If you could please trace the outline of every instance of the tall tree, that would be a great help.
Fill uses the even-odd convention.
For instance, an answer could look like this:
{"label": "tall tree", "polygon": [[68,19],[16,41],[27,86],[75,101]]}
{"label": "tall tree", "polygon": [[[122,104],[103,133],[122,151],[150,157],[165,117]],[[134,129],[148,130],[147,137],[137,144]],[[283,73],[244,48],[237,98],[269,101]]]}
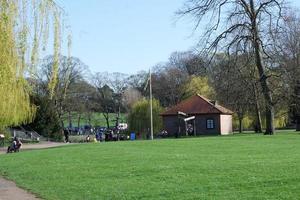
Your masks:
{"label": "tall tree", "polygon": [[300,100],[299,91],[300,62],[300,16],[295,13],[297,12],[290,10],[289,14],[285,17],[284,30],[274,38],[277,47],[275,52],[277,60],[279,64],[279,69],[282,88],[280,94],[281,92],[281,107],[285,106],[289,107],[290,113],[293,121],[296,123],[296,127],[300,130],[300,122],[299,118],[300,114],[299,104]]}
{"label": "tall tree", "polygon": [[179,11],[179,15],[190,15],[196,19],[196,29],[205,20],[209,19],[208,27],[204,33],[204,37],[206,41],[202,41],[206,50],[214,55],[218,51],[220,46],[225,48],[230,53],[238,54],[241,52],[253,52],[253,55],[259,76],[259,80],[261,85],[265,101],[266,117],[266,129],[265,134],[274,134],[274,104],[270,87],[268,70],[266,60],[263,58],[269,58],[267,53],[268,41],[277,29],[281,18],[284,0],[238,0],[234,1],[230,0],[188,0],[183,9]]}
{"label": "tall tree", "polygon": [[[79,103],[79,99],[78,96],[82,97],[86,97],[89,92],[87,85],[89,84],[84,81],[85,76],[88,72],[88,66],[83,63],[79,58],[73,57],[59,56],[57,69],[58,71],[56,85],[54,89],[54,93],[52,95],[52,99],[55,106],[58,117],[61,122],[61,127],[64,127],[64,116],[68,110],[71,115],[70,103],[74,106],[73,102],[74,103]],[[42,60],[38,74],[39,82],[44,90],[42,93],[49,97],[49,89],[47,86],[51,83],[52,79],[52,69],[55,64],[55,56],[47,56]],[[77,102],[72,101],[72,97],[73,98],[77,99]],[[75,106],[75,108],[80,108],[79,107]],[[76,91],[74,91],[76,87]]]}
{"label": "tall tree", "polygon": [[207,75],[207,71],[206,62],[204,58],[203,58],[191,51],[186,51],[188,52],[174,52],[170,55],[169,60],[169,65],[173,67],[177,68],[190,75],[204,76]]}
{"label": "tall tree", "polygon": [[110,126],[110,113],[114,113],[118,104],[116,101],[114,91],[113,89],[109,87],[109,77],[108,73],[96,73],[93,78],[93,85],[96,89],[96,98],[94,99],[98,104],[96,111],[101,112],[106,121],[107,127],[108,129]]}
{"label": "tall tree", "polygon": [[[27,122],[33,119],[36,110],[29,98],[31,90],[25,77],[26,73],[31,75],[34,70],[39,51],[47,46],[47,41],[49,36],[50,20],[53,20],[54,38],[54,54],[58,57],[61,42],[60,31],[62,27],[60,21],[61,13],[61,9],[51,0],[0,0],[0,50],[1,54],[0,59],[0,92],[3,96],[0,105],[0,127],[5,127],[11,125],[17,125],[21,123]],[[52,68],[53,76],[53,80],[56,79],[57,72],[55,67]],[[56,84],[54,81],[52,85]],[[25,58],[30,57],[30,59]]]}
{"label": "tall tree", "polygon": [[235,57],[229,57],[225,54],[218,54],[214,59],[211,65],[210,78],[216,91],[217,99],[221,101],[225,105],[231,108],[236,114],[239,121],[239,132],[242,132],[242,124],[244,117],[248,114],[252,113],[256,120],[254,125],[256,132],[262,132],[261,117],[260,118],[261,112],[260,105],[261,103],[259,93],[259,85],[256,78],[255,73],[255,67],[252,62],[247,59],[247,55],[242,55]]}
{"label": "tall tree", "polygon": [[170,66],[168,62],[167,64],[163,65],[158,65],[155,69],[153,74],[152,75],[152,83],[153,93],[154,97],[158,99],[164,107],[165,106],[171,106],[176,104],[182,100],[182,96],[181,89],[188,80],[189,76],[189,75],[178,68],[173,66]]}

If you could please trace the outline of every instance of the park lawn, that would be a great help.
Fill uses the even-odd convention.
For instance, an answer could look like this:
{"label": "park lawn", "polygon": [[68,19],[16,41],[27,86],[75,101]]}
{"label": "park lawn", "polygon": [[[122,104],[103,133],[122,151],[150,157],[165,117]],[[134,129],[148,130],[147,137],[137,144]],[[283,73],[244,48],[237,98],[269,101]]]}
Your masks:
{"label": "park lawn", "polygon": [[[106,121],[102,113],[98,112],[93,112],[91,116],[91,125],[94,126],[106,127],[107,126]],[[110,126],[115,126],[116,120],[116,113],[109,113],[109,122]],[[80,126],[88,125],[89,123],[88,118],[86,114],[82,114],[81,117],[80,122]],[[78,125],[78,114],[75,112],[73,112],[72,115],[72,123],[73,127],[77,127]],[[128,116],[124,113],[120,113],[120,117],[119,122],[124,123],[122,122],[126,123],[127,121],[126,117]],[[69,122],[68,115],[65,115],[64,118],[64,124],[66,127],[69,126]]]}
{"label": "park lawn", "polygon": [[16,182],[18,186],[25,188],[45,199],[79,199],[188,199],[296,199],[300,197],[300,134],[294,133],[285,133],[272,136],[254,135],[219,136],[184,139],[170,139],[150,141],[120,142],[115,142],[96,144],[81,144],[44,150],[26,151],[15,154],[0,155],[0,174]]}

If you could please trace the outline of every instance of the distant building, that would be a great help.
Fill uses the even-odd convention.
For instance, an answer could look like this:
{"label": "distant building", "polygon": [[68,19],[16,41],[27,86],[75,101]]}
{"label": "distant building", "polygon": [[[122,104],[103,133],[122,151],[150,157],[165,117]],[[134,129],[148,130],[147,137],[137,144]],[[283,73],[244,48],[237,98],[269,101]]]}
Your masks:
{"label": "distant building", "polygon": [[161,114],[163,121],[164,130],[166,130],[169,135],[227,135],[232,134],[232,116],[233,112],[230,110],[217,104],[217,101],[212,101],[200,95],[195,95],[186,100],[183,101]]}

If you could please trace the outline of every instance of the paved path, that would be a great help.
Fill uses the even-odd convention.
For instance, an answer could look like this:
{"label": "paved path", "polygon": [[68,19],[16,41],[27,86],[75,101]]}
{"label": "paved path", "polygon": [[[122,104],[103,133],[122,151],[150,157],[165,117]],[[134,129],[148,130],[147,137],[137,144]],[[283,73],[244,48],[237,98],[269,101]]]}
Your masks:
{"label": "paved path", "polygon": [[[65,143],[49,142],[39,142],[41,143],[33,144],[23,144],[20,151],[26,150],[43,149],[48,148],[62,146],[67,145],[69,145]],[[0,148],[0,154],[5,154],[7,149],[7,146],[5,147]]]}
{"label": "paved path", "polygon": [[40,199],[38,198],[24,190],[17,187],[14,182],[10,181],[7,180],[0,177],[0,200],[36,200]]}
{"label": "paved path", "polygon": [[[20,188],[18,188],[14,182],[6,180],[6,179],[0,177],[0,200],[38,200],[39,198]],[[56,147],[66,145],[68,145],[64,143],[46,142],[41,142],[37,144],[26,144],[22,145],[21,151],[26,150],[42,149]],[[0,148],[0,154],[5,154],[6,152],[7,147],[3,147],[5,148]],[[6,156],[4,155],[0,155],[1,156]]]}

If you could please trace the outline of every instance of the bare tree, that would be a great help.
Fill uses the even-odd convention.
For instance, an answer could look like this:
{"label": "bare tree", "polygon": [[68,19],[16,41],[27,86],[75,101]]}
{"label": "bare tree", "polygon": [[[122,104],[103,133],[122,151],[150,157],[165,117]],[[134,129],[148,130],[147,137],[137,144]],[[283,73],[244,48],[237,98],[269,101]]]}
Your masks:
{"label": "bare tree", "polygon": [[117,104],[115,98],[114,91],[109,85],[110,82],[108,73],[96,73],[93,78],[93,84],[96,89],[96,93],[97,93],[95,100],[96,102],[97,100],[98,107],[97,105],[96,111],[101,112],[106,121],[107,127],[108,129],[110,126],[110,113],[111,113],[115,112]]}
{"label": "bare tree", "polygon": [[149,74],[147,71],[139,71],[138,73],[131,75],[128,78],[128,87],[136,89],[142,94],[145,95],[145,91],[144,89],[146,85],[148,80]]}
{"label": "bare tree", "polygon": [[135,103],[143,98],[142,94],[137,89],[133,88],[127,88],[124,92],[122,96],[122,101],[124,105],[127,105],[125,106],[129,109],[132,108],[132,107]]}
{"label": "bare tree", "polygon": [[157,65],[152,76],[152,82],[153,94],[155,98],[159,99],[159,100],[163,106],[171,106],[176,104],[182,100],[182,94],[181,90],[185,83],[187,82],[188,78],[188,74],[184,72],[180,69],[176,67],[172,66],[170,66],[169,63],[162,65]]}
{"label": "bare tree", "polygon": [[170,55],[169,60],[169,65],[173,67],[177,68],[190,75],[204,76],[207,75],[207,70],[206,63],[205,59],[191,51],[186,51],[188,52],[174,52]]}
{"label": "bare tree", "polygon": [[[83,81],[85,76],[88,72],[88,66],[84,64],[81,60],[75,57],[71,57],[69,58],[65,56],[60,56],[59,59],[58,80],[55,89],[55,93],[53,99],[55,105],[56,111],[61,122],[61,126],[64,127],[64,120],[63,118],[65,113],[68,112],[69,114],[69,118],[71,118],[70,106],[67,104],[71,102],[68,100],[71,96],[69,98],[69,90],[72,85]],[[47,56],[41,61],[39,73],[37,75],[39,83],[39,88],[38,93],[43,93],[41,94],[47,95],[48,85],[51,80],[52,68],[54,61],[54,56]]]}
{"label": "bare tree", "polygon": [[299,79],[300,73],[300,16],[296,14],[299,11],[289,10],[289,14],[285,18],[284,28],[282,32],[276,36],[275,40],[277,45],[275,50],[277,61],[280,65],[279,70],[281,77],[281,82],[285,83],[280,85],[284,86],[281,91],[281,104],[289,104],[284,106],[290,107],[289,108],[292,120],[296,123],[296,127],[299,132],[300,130],[300,91]]}
{"label": "bare tree", "polygon": [[226,49],[229,54],[233,53],[237,54],[247,52],[252,52],[259,76],[259,80],[262,88],[263,95],[265,100],[266,117],[266,129],[265,134],[274,134],[274,104],[270,87],[268,69],[266,61],[269,57],[267,50],[269,44],[268,40],[279,28],[279,24],[282,17],[282,12],[284,0],[200,0],[188,0],[182,9],[177,13],[181,15],[189,15],[195,18],[196,22],[195,30],[199,27],[205,19],[209,22],[203,36],[205,41],[201,41],[201,44],[205,44],[204,49],[213,55],[221,49],[218,48],[223,47],[223,51]]}
{"label": "bare tree", "polygon": [[255,118],[254,126],[256,132],[262,132],[261,117],[261,111],[260,107],[261,103],[261,99],[259,94],[260,88],[257,79],[255,75],[256,69],[252,62],[247,59],[248,55],[241,55],[236,58],[230,57],[222,54],[215,56],[215,57],[211,65],[211,72],[209,73],[212,84],[213,83],[215,90],[217,94],[217,99],[221,101],[225,105],[231,108],[237,115],[239,122],[239,132],[243,131],[242,123],[244,118],[246,114],[253,114]]}

